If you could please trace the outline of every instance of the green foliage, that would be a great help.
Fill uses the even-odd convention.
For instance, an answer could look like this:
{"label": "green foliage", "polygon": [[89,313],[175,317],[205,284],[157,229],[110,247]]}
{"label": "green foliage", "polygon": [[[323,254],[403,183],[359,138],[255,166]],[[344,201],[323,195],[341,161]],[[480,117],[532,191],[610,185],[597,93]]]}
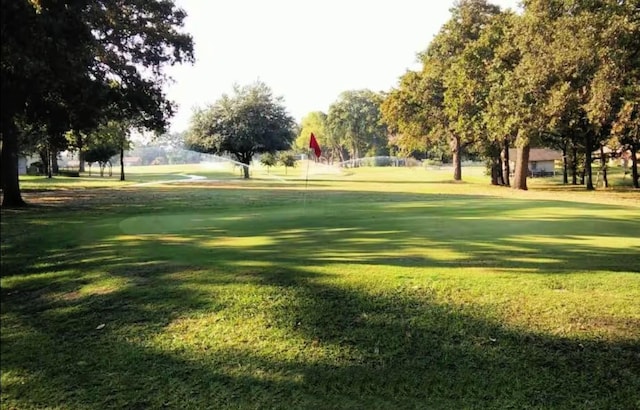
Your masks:
{"label": "green foliage", "polygon": [[[280,97],[273,97],[272,92],[268,86],[260,81],[253,84],[242,87],[236,85],[232,97],[226,94],[214,104],[205,109],[197,110],[192,117],[190,127],[185,138],[185,143],[187,147],[199,152],[218,154],[230,153],[240,162],[249,165],[254,154],[289,149],[294,138],[293,129],[294,121],[287,112]],[[245,178],[249,177],[248,170],[245,166]]]}
{"label": "green foliage", "polygon": [[327,128],[329,136],[329,146],[334,147],[339,146],[347,150],[352,158],[358,158],[365,155],[381,155],[388,154],[388,143],[386,126],[381,123],[380,105],[383,99],[382,95],[369,90],[358,90],[354,91],[346,91],[341,94],[336,102],[331,105],[327,117]]}
{"label": "green foliage", "polygon": [[70,129],[88,133],[106,120],[131,120],[134,126],[163,131],[173,111],[172,103],[167,100],[162,88],[167,79],[163,71],[163,66],[193,61],[193,44],[190,36],[180,31],[186,14],[170,0],[136,1],[123,2],[115,0],[95,1],[54,1],[2,0],[2,115],[1,121],[3,141],[2,178],[5,205],[20,205],[22,201],[17,177],[16,156],[19,149],[18,136],[23,125],[40,127],[47,130],[46,135],[60,136]]}
{"label": "green foliage", "polygon": [[[480,153],[494,161],[502,150],[511,142],[520,147],[544,144],[550,147],[581,151],[587,179],[587,188],[591,188],[591,152],[602,144],[620,143],[611,132],[615,128],[622,131],[621,118],[629,118],[623,111],[640,98],[640,58],[637,52],[640,46],[640,23],[635,2],[552,1],[538,0],[524,1],[524,14],[500,13],[498,8],[482,0],[459,1],[452,10],[452,16],[421,55],[423,69],[419,72],[408,72],[402,77],[397,88],[388,94],[382,106],[383,119],[392,133],[392,143],[405,153],[423,150],[435,141],[448,140],[456,165],[465,149]],[[526,189],[526,173],[521,173],[514,187]],[[520,160],[519,169],[527,166]]]}
{"label": "green foliage", "polygon": [[383,119],[397,135],[393,142],[405,153],[426,148],[437,141],[448,141],[455,164],[454,179],[461,179],[461,158],[465,148],[486,135],[483,114],[489,87],[486,69],[496,46],[490,37],[482,37],[499,12],[499,8],[482,0],[464,0],[456,3],[450,18],[420,57],[423,63],[422,72],[409,72],[402,77],[398,88],[388,95],[383,105]]}
{"label": "green foliage", "polygon": [[107,142],[99,142],[87,150],[85,154],[85,160],[90,164],[96,162],[101,166],[109,161],[112,157],[116,155],[119,151],[118,147]]}
{"label": "green foliage", "polygon": [[330,150],[336,148],[331,145],[333,141],[328,135],[327,126],[327,115],[322,112],[319,111],[310,113],[301,120],[300,131],[294,143],[294,148],[302,153],[308,153],[311,132],[314,134],[320,146],[328,148]]}
{"label": "green foliage", "polygon": [[278,160],[274,154],[270,152],[265,152],[267,153],[262,154],[260,158],[260,163],[268,168],[276,165],[278,161]]}
{"label": "green foliage", "polygon": [[285,169],[289,167],[295,167],[297,162],[297,159],[295,155],[291,152],[283,152],[278,156],[278,160],[285,168]]}

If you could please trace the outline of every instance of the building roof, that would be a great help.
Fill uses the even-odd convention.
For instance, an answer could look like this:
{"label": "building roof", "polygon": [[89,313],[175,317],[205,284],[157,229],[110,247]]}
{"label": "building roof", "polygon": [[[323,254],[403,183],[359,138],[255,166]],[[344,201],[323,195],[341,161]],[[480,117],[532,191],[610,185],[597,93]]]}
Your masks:
{"label": "building roof", "polygon": [[[543,148],[531,148],[529,155],[529,162],[549,161],[562,160],[562,152],[555,150]],[[509,157],[511,161],[515,161],[516,155],[516,149],[512,148],[509,151]]]}

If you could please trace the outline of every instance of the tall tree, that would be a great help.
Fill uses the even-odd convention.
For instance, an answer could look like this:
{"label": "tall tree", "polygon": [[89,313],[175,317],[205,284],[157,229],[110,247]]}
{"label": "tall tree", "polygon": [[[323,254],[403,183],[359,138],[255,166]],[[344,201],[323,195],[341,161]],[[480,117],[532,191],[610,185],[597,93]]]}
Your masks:
{"label": "tall tree", "polygon": [[480,41],[481,45],[489,46],[492,55],[488,61],[485,81],[487,89],[486,99],[482,115],[484,124],[486,128],[486,142],[489,146],[489,150],[493,149],[499,156],[499,162],[501,162],[500,177],[502,185],[510,186],[510,166],[509,149],[517,134],[517,127],[513,118],[510,113],[512,109],[509,99],[511,74],[520,60],[520,54],[518,48],[513,45],[514,28],[517,23],[518,16],[508,11],[502,13],[494,18],[490,27],[483,32]]}
{"label": "tall tree", "polygon": [[441,120],[443,95],[441,83],[431,66],[425,66],[422,72],[408,71],[400,78],[399,85],[386,95],[381,105],[381,113],[382,121],[387,125],[389,133],[393,136],[393,142],[404,155],[427,150],[430,145],[435,143],[438,137],[437,125]]}
{"label": "tall tree", "polygon": [[327,130],[327,115],[320,111],[315,111],[307,114],[302,120],[300,126],[300,130],[293,146],[299,151],[308,153],[309,148],[310,134],[313,133],[320,145],[325,148],[324,156],[328,157],[328,159],[331,163],[336,158],[340,158],[340,145],[335,143],[330,137]]}
{"label": "tall tree", "polygon": [[45,124],[54,129],[87,131],[96,127],[104,118],[104,114],[115,105],[125,114],[137,115],[146,128],[160,131],[166,126],[168,117],[173,113],[173,106],[165,97],[162,86],[167,79],[163,72],[163,66],[193,60],[193,44],[190,36],[180,32],[186,14],[170,0],[131,1],[113,0],[90,1],[20,0],[2,0],[1,26],[2,46],[1,78],[2,84],[2,164],[3,206],[24,206],[20,191],[17,170],[19,122]]}
{"label": "tall tree", "polygon": [[454,165],[454,180],[462,180],[461,162],[465,148],[477,141],[478,135],[484,132],[484,122],[481,115],[488,91],[487,85],[483,80],[483,71],[488,63],[490,56],[486,54],[486,48],[474,46],[485,28],[500,11],[499,7],[488,3],[484,0],[459,0],[451,10],[452,15],[426,49],[420,56],[424,68],[419,73],[409,72],[402,77],[399,89],[392,91],[386,99],[383,108],[384,121],[401,135],[396,142],[408,146],[427,143],[436,139],[446,139],[449,143]]}
{"label": "tall tree", "polygon": [[517,42],[522,54],[522,60],[515,70],[518,86],[512,89],[524,104],[515,104],[514,114],[518,119],[521,145],[529,144],[534,139],[540,141],[540,136],[546,133],[569,134],[579,137],[573,142],[572,152],[582,146],[584,169],[587,189],[594,189],[592,178],[592,152],[607,140],[622,99],[619,91],[628,78],[634,79],[633,66],[637,64],[638,37],[637,22],[637,3],[611,0],[559,0],[551,2],[546,0],[527,0]]}
{"label": "tall tree", "polygon": [[284,106],[282,97],[274,97],[270,88],[261,81],[250,85],[241,87],[236,85],[232,96],[225,94],[217,102],[205,109],[197,110],[194,114],[185,141],[187,147],[199,152],[216,154],[227,153],[232,155],[240,162],[246,165],[244,169],[244,177],[249,179],[249,166],[254,155],[258,153],[271,152],[290,149],[294,136],[293,130],[294,122]]}
{"label": "tall tree", "polygon": [[613,130],[612,134],[614,139],[615,145],[621,147],[623,151],[629,150],[630,155],[632,179],[633,188],[640,188],[640,176],[638,170],[638,153],[640,153],[640,97],[635,102],[627,101],[618,113],[616,120],[613,125]]}
{"label": "tall tree", "polygon": [[386,128],[381,122],[380,105],[382,101],[382,95],[369,90],[344,91],[330,107],[327,118],[327,126],[330,137],[335,139],[348,150],[350,157],[354,159],[367,155],[379,155],[387,153],[388,142]]}
{"label": "tall tree", "polygon": [[[120,170],[120,180],[125,181],[124,156],[125,150],[129,149],[131,144],[129,137],[131,129],[131,123],[126,120],[119,121],[111,120],[99,126],[96,130],[92,132],[88,151],[97,151],[101,154],[111,150],[115,150],[119,156]],[[108,158],[116,154],[111,154]]]}
{"label": "tall tree", "polygon": [[463,153],[469,146],[486,137],[486,133],[482,114],[486,105],[488,91],[487,74],[486,70],[492,58],[493,50],[493,37],[483,35],[501,9],[497,6],[490,4],[483,0],[467,0],[458,2],[452,10],[452,16],[432,43],[429,56],[439,58],[444,65],[443,77],[444,93],[444,110],[448,120],[449,140],[454,160],[454,180],[462,180],[461,159]]}

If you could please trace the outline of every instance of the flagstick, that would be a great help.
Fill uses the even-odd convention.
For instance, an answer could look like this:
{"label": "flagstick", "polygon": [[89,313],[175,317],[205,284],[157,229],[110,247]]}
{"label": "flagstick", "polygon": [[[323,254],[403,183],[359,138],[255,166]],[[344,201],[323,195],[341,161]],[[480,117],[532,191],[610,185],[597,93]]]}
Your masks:
{"label": "flagstick", "polygon": [[309,150],[308,156],[306,173],[305,180],[305,189],[303,197],[303,208],[306,208],[306,197],[308,185],[308,178],[310,162],[311,155]]}

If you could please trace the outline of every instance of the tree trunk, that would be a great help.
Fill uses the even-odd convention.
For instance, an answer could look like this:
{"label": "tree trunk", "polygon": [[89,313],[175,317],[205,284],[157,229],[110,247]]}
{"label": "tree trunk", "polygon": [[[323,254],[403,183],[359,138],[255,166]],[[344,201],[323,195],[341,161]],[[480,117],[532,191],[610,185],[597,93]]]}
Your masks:
{"label": "tree trunk", "polygon": [[601,168],[601,170],[603,178],[603,183],[605,188],[609,187],[607,175],[607,163],[603,145],[601,145],[600,148]]}
{"label": "tree trunk", "polygon": [[506,182],[502,167],[502,161],[499,153],[495,161],[495,166],[498,179],[498,184],[501,186],[505,186]]}
{"label": "tree trunk", "polygon": [[462,181],[461,168],[461,150],[460,137],[456,136],[452,136],[450,143],[453,156],[454,170],[454,181]]}
{"label": "tree trunk", "polygon": [[47,143],[48,147],[46,151],[47,167],[47,178],[51,179],[53,175],[52,170],[52,152],[51,148],[49,144],[48,145]]}
{"label": "tree trunk", "polygon": [[640,185],[638,169],[637,151],[637,147],[635,144],[630,146],[632,165],[632,180],[634,188],[640,188]]}
{"label": "tree trunk", "polygon": [[237,160],[241,163],[245,165],[242,168],[243,179],[249,179],[250,177],[249,170],[249,166],[251,162],[252,156],[252,154],[246,153],[243,153],[239,154],[235,154]]}
{"label": "tree trunk", "polygon": [[578,156],[577,147],[574,145],[572,148],[572,158],[571,162],[572,178],[572,185],[577,185],[578,166],[577,161]]}
{"label": "tree trunk", "polygon": [[2,145],[0,171],[2,175],[2,188],[3,196],[2,207],[20,207],[27,206],[21,196],[18,172],[18,148],[17,131],[13,124],[3,124],[2,139]]}
{"label": "tree trunk", "polygon": [[502,152],[502,156],[503,164],[502,164],[504,183],[505,186],[510,186],[510,165],[509,160],[510,162],[509,153],[509,138],[504,138],[504,144]]}
{"label": "tree trunk", "polygon": [[566,186],[568,183],[568,157],[567,159],[568,152],[568,148],[566,143],[565,143],[562,148],[563,162],[563,182]]}
{"label": "tree trunk", "polygon": [[51,163],[52,173],[56,175],[59,174],[59,168],[58,159],[57,157],[58,153],[56,149],[52,148],[50,152],[51,158]]}
{"label": "tree trunk", "polygon": [[492,158],[491,163],[491,185],[497,186],[500,185],[499,176],[497,172],[496,171],[496,166],[494,161]]}
{"label": "tree trunk", "polygon": [[500,154],[498,152],[497,156],[493,156],[490,160],[491,172],[491,184],[497,186],[504,185],[504,180],[502,175],[501,162]]}
{"label": "tree trunk", "polygon": [[80,149],[78,157],[79,161],[79,172],[85,172],[85,162],[84,157],[85,159],[85,154],[83,150],[81,149]]}
{"label": "tree trunk", "polygon": [[593,149],[591,137],[591,133],[587,132],[585,138],[585,163],[586,185],[586,190],[594,190],[592,170],[592,153]]}
{"label": "tree trunk", "polygon": [[50,174],[50,168],[49,153],[47,149],[40,149],[38,153],[40,158],[40,162],[42,163],[42,173],[45,175],[49,176]]}
{"label": "tree trunk", "polygon": [[120,175],[120,181],[125,181],[124,161],[124,149],[125,148],[121,147],[120,152],[120,166],[121,170]]}
{"label": "tree trunk", "polygon": [[527,185],[528,167],[530,147],[528,144],[522,147],[517,149],[516,160],[516,165],[513,189],[528,190]]}

